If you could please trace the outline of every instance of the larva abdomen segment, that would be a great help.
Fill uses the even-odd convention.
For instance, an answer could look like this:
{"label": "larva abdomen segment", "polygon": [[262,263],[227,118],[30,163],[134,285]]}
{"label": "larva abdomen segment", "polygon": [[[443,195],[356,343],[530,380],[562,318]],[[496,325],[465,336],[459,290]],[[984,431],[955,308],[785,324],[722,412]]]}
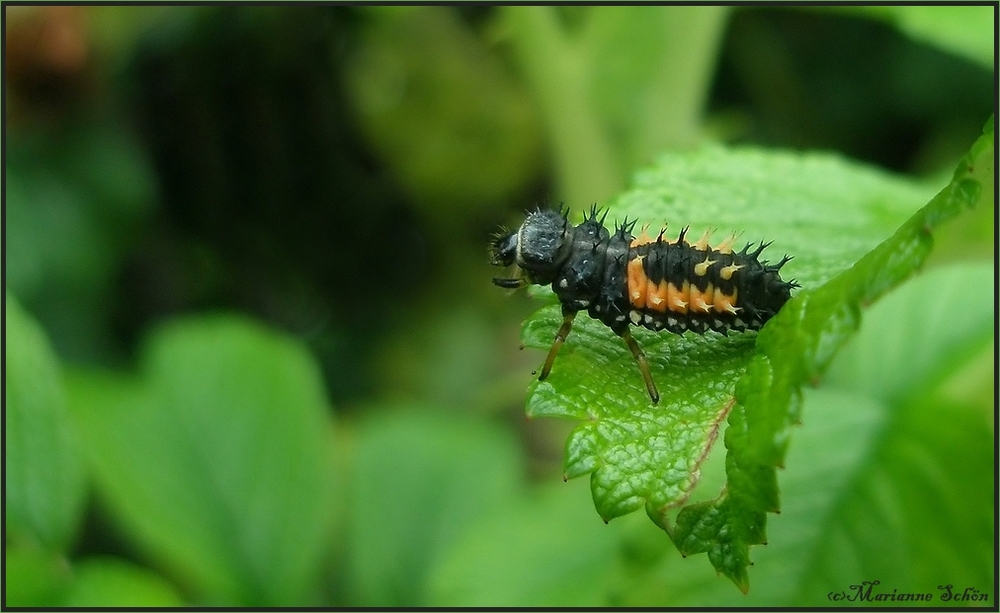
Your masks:
{"label": "larva abdomen segment", "polygon": [[739,258],[725,244],[722,251],[706,246],[704,237],[697,244],[690,245],[682,241],[671,243],[660,241],[635,244],[630,250],[627,273],[631,323],[655,330],[665,329],[677,333],[690,329],[694,331],[740,329],[747,329],[747,321],[740,317],[740,270],[748,266],[735,261]]}

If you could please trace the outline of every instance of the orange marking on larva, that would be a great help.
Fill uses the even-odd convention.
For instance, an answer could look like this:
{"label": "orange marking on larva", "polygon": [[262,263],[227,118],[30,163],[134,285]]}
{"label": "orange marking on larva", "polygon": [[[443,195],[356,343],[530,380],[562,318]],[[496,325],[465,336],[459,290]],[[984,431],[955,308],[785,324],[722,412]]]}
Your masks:
{"label": "orange marking on larva", "polygon": [[667,305],[670,310],[682,314],[686,314],[689,301],[690,284],[686,281],[684,281],[680,290],[674,284],[669,283],[667,289]]}
{"label": "orange marking on larva", "polygon": [[725,293],[718,289],[715,290],[713,308],[718,312],[727,312],[735,315],[740,308],[734,306],[737,299],[737,290],[734,288],[732,296]]}
{"label": "orange marking on larva", "polygon": [[666,312],[668,305],[667,299],[668,293],[668,282],[662,281],[658,284],[654,284],[651,280],[647,287],[647,291],[646,302],[649,309],[660,312]]}
{"label": "orange marking on larva", "polygon": [[694,248],[698,250],[704,251],[709,249],[709,241],[711,234],[715,231],[712,229],[707,229],[703,234],[700,239],[691,245]]}
{"label": "orange marking on larva", "polygon": [[657,303],[658,299],[657,293],[658,289],[658,285],[648,278],[647,282],[646,295],[646,306],[650,308],[652,304]]}
{"label": "orange marking on larva", "polygon": [[699,312],[704,304],[705,304],[700,291],[697,287],[692,287],[690,296],[689,305],[690,310],[695,312]]}
{"label": "orange marking on larva", "polygon": [[631,241],[630,246],[634,248],[635,247],[653,242],[651,238],[647,233],[647,227],[643,227],[640,232],[639,236],[636,237]]}
{"label": "orange marking on larva", "polygon": [[644,256],[639,256],[629,261],[627,268],[627,286],[630,303],[637,309],[644,309],[646,302],[646,293],[648,281],[642,263]]}
{"label": "orange marking on larva", "polygon": [[730,280],[733,274],[745,266],[731,264],[720,269],[720,275],[721,279],[726,280]]}
{"label": "orange marking on larva", "polygon": [[698,311],[706,313],[712,309],[714,290],[713,286],[709,284],[704,292],[700,291],[695,285],[690,288],[690,304],[691,310],[698,312]]}

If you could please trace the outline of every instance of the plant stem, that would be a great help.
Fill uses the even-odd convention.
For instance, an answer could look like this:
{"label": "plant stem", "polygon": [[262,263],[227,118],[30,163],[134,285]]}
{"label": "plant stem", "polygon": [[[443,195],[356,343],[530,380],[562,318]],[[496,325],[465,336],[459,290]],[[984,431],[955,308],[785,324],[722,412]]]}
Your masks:
{"label": "plant stem", "polygon": [[589,96],[586,69],[582,56],[563,33],[553,6],[505,6],[501,10],[512,36],[513,47],[527,82],[534,91],[543,116],[554,161],[558,193],[572,207],[586,207],[589,203],[605,201],[624,187],[623,173],[617,166],[612,148]]}

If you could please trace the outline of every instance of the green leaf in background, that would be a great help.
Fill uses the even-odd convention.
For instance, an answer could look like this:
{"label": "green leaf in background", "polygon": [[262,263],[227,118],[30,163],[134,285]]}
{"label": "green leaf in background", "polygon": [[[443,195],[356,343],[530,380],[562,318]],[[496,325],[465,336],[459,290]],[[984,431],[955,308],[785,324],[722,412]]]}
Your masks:
{"label": "green leaf in background", "polygon": [[585,490],[574,485],[559,484],[508,501],[469,526],[439,560],[431,575],[429,605],[437,607],[577,607],[609,605],[608,587],[621,533],[620,526],[606,526],[589,512],[584,503]]}
{"label": "green leaf in background", "polygon": [[[993,353],[995,306],[995,267],[985,264],[948,266],[928,273],[896,290],[868,312],[861,333],[850,340],[829,370],[823,387],[849,389],[886,407],[877,451],[857,470],[853,486],[838,502],[819,547],[824,552],[806,572],[803,592],[845,589],[847,579],[875,578],[902,591],[921,591],[949,584],[987,591],[994,578],[993,484],[995,479],[992,416],[942,391],[948,380],[984,350]],[[961,318],[956,318],[954,309],[928,296],[963,295]],[[887,543],[898,548],[905,563],[900,565],[898,556],[884,554]]]}
{"label": "green leaf in background", "polygon": [[348,527],[348,550],[349,602],[356,606],[410,606],[427,603],[427,580],[442,551],[451,545],[472,521],[496,509],[506,509],[519,495],[524,471],[517,441],[503,430],[449,416],[436,416],[424,407],[412,407],[408,410],[395,410],[370,417],[359,425],[350,488],[350,523]]}
{"label": "green leaf in background", "polygon": [[66,394],[58,361],[43,330],[22,308],[8,291],[5,298],[5,444],[5,534],[14,541],[38,545],[53,551],[67,551],[82,519],[85,486],[83,464],[67,410]]}
{"label": "green leaf in background", "polygon": [[8,547],[4,551],[4,569],[5,577],[3,603],[6,607],[53,607],[61,603],[72,578],[71,570],[64,556],[31,546]]}
{"label": "green leaf in background", "polygon": [[87,559],[75,565],[73,582],[61,604],[67,607],[96,607],[100,608],[139,607],[182,607],[184,602],[173,586],[163,578],[148,570],[125,561],[104,557]]}
{"label": "green leaf in background", "polygon": [[50,133],[42,130],[12,135],[5,167],[5,269],[8,287],[21,298],[49,333],[58,352],[66,360],[92,361],[97,356],[114,356],[109,299],[123,258],[140,239],[139,227],[150,215],[157,191],[152,166],[135,136],[128,131],[118,112],[111,121],[101,118]]}
{"label": "green leaf in background", "polygon": [[239,317],[217,316],[175,321],[159,328],[145,345],[140,379],[84,374],[73,377],[71,388],[72,410],[85,440],[100,490],[118,517],[148,555],[169,568],[207,602],[234,605],[288,605],[308,602],[315,597],[321,558],[328,545],[333,517],[332,426],[322,381],[315,362],[301,344]]}
{"label": "green leaf in background", "polygon": [[996,5],[967,6],[947,5],[895,5],[891,6],[867,6],[839,7],[835,10],[859,13],[881,19],[893,24],[910,37],[975,61],[989,68],[994,68]]}
{"label": "green leaf in background", "polygon": [[[756,350],[751,335],[657,335],[636,329],[635,336],[646,352],[655,379],[664,391],[660,405],[650,406],[631,355],[620,341],[601,324],[580,317],[548,380],[531,384],[528,415],[560,416],[585,421],[569,437],[566,459],[566,476],[591,473],[591,487],[598,512],[608,519],[645,506],[648,515],[669,534],[682,553],[707,552],[716,569],[730,578],[745,592],[748,588],[749,545],[765,542],[766,513],[780,510],[775,468],[783,463],[791,426],[800,420],[799,387],[817,376],[859,324],[859,306],[869,304],[919,266],[930,248],[930,229],[992,192],[992,121],[959,168],[952,183],[912,218],[912,213],[931,194],[913,183],[830,156],[711,148],[695,154],[665,156],[655,168],[637,175],[635,187],[611,204],[612,216],[691,226],[693,236],[712,226],[724,232],[743,229],[746,241],[773,239],[772,260],[787,252],[795,257],[782,274],[799,280],[804,288],[757,337]],[[726,414],[727,487],[717,500],[685,507],[672,525],[667,512],[684,504]],[[526,346],[548,349],[557,323],[554,307],[547,307],[527,321],[523,337]]]}

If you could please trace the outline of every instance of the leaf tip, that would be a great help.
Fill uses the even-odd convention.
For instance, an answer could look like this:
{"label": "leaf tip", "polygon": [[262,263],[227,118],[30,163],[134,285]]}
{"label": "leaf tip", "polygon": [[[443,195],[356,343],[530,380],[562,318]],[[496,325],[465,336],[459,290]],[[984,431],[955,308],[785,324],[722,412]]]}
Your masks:
{"label": "leaf tip", "polygon": [[747,595],[750,587],[748,578],[746,574],[742,574],[739,578],[732,578],[734,582],[740,591],[745,595]]}

